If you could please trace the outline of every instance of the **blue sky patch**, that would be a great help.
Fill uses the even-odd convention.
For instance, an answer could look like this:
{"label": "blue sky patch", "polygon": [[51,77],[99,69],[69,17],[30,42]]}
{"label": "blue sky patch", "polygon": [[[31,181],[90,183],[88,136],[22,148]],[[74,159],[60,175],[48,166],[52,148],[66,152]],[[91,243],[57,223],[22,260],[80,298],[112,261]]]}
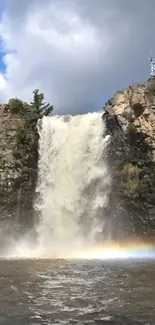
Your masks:
{"label": "blue sky patch", "polygon": [[6,4],[6,0],[0,0],[0,19],[3,12],[4,7],[5,9]]}
{"label": "blue sky patch", "polygon": [[6,67],[3,61],[3,59],[4,53],[0,52],[0,71],[1,73],[5,72],[5,69]]}
{"label": "blue sky patch", "polygon": [[[0,71],[1,73],[5,72],[5,69],[6,67],[3,61],[3,56],[6,54],[2,52],[1,35],[0,37]],[[1,17],[6,4],[6,0],[0,0],[0,19],[1,21]]]}
{"label": "blue sky patch", "polygon": [[1,37],[0,39],[0,72],[4,73],[3,72],[5,71],[5,67],[6,67],[3,61],[3,56],[4,58],[5,53],[2,49]]}

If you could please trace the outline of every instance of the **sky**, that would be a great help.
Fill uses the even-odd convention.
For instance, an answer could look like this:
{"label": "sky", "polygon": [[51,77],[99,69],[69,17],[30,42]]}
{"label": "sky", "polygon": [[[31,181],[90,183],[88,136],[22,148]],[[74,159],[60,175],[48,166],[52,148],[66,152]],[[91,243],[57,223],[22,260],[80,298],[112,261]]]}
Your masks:
{"label": "sky", "polygon": [[47,101],[54,105],[55,114],[78,114],[101,109],[106,101],[117,92],[136,82],[145,82],[149,77],[149,54],[152,49],[155,53],[155,0],[149,0],[24,0],[0,0],[0,102],[6,103],[9,98],[16,97],[26,101],[31,100],[33,90],[39,88],[45,95]]}

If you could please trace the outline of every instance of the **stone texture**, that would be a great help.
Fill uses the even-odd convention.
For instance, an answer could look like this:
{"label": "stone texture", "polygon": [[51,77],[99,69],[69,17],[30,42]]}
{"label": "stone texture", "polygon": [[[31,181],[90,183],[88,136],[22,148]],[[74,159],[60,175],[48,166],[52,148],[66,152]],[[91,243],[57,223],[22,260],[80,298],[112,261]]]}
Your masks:
{"label": "stone texture", "polygon": [[[155,235],[155,87],[153,88],[150,80],[145,84],[138,84],[132,85],[122,91],[120,91],[106,103],[103,112],[103,118],[106,124],[106,131],[111,140],[107,148],[107,153],[109,168],[112,175],[112,185],[109,204],[106,209],[104,216],[108,217],[105,229],[109,229],[113,238],[117,238],[129,236],[144,237],[151,237]],[[24,118],[10,114],[9,109],[9,105],[0,105],[0,221],[12,220],[14,225],[22,225],[21,229],[23,229],[23,222],[28,228],[33,222],[34,218],[33,199],[34,201],[37,173],[37,164],[38,156],[36,143],[37,141],[35,132]],[[17,146],[17,135],[19,126],[25,128],[29,138],[26,144]]]}
{"label": "stone texture", "polygon": [[[33,201],[35,190],[35,186],[37,170],[37,158],[35,150],[29,150],[28,146],[25,147],[26,151],[24,151],[24,146],[19,146],[17,151],[17,142],[16,138],[19,126],[23,129],[26,124],[26,120],[20,116],[10,114],[8,105],[0,105],[0,221],[7,220],[11,220],[15,226],[22,224],[29,226],[33,221]],[[34,135],[31,129],[29,135],[33,142]]]}
{"label": "stone texture", "polygon": [[[111,140],[107,150],[109,164],[113,179],[112,191],[108,209],[107,218],[109,217],[110,222],[114,222],[116,226],[116,237],[136,236],[137,237],[151,237],[155,235],[155,117],[154,94],[147,91],[150,86],[150,82],[155,82],[154,80],[150,80],[144,84],[137,84],[129,86],[129,88],[118,93],[105,104],[103,118],[106,124],[107,134],[111,135]],[[153,90],[155,89],[154,83]]]}

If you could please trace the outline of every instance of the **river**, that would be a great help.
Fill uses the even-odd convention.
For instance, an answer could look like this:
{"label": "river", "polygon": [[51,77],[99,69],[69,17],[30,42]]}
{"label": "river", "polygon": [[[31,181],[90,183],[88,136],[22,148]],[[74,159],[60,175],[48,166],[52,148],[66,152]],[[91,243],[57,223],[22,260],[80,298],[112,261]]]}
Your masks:
{"label": "river", "polygon": [[76,324],[131,325],[138,324],[155,325],[155,314],[154,310],[155,302],[155,260],[138,260],[134,259],[126,260],[116,260],[102,261],[98,260],[88,261],[72,260],[27,259],[23,260],[0,260],[0,325],[11,325],[64,324]]}

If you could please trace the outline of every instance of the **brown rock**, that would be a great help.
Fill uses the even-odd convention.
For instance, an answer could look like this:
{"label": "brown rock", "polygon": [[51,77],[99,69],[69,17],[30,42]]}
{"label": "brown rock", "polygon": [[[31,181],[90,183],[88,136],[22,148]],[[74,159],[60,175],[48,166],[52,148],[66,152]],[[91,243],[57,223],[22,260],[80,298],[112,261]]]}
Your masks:
{"label": "brown rock", "polygon": [[140,89],[136,92],[135,92],[131,95],[131,99],[130,104],[131,102],[131,107],[132,107],[137,103],[142,104],[140,105],[144,106],[146,105],[145,94],[144,90],[142,89],[141,88],[141,92]]}
{"label": "brown rock", "polygon": [[144,116],[148,117],[150,114],[151,113],[149,108],[145,108],[144,112],[143,113]]}
{"label": "brown rock", "polygon": [[[108,129],[108,115],[104,114],[104,119],[107,126],[107,130],[111,135],[111,141],[108,150],[108,164],[113,176],[113,185],[112,190],[115,197],[115,202],[110,202],[111,206],[113,206],[112,211],[115,211],[115,217],[119,228],[122,234],[125,230],[125,223],[126,225],[126,232],[129,236],[132,233],[150,236],[154,235],[155,229],[155,215],[149,219],[149,205],[151,205],[151,209],[155,209],[155,108],[154,104],[155,100],[152,100],[152,105],[146,95],[147,84],[138,84],[132,85],[128,88],[117,94],[109,101],[108,110],[110,118],[114,120],[111,134]],[[130,166],[134,166],[133,169],[138,171],[137,176],[132,173],[125,175],[122,172],[126,166]],[[119,211],[117,212],[117,207],[119,204]],[[115,153],[119,151],[119,155]]]}

